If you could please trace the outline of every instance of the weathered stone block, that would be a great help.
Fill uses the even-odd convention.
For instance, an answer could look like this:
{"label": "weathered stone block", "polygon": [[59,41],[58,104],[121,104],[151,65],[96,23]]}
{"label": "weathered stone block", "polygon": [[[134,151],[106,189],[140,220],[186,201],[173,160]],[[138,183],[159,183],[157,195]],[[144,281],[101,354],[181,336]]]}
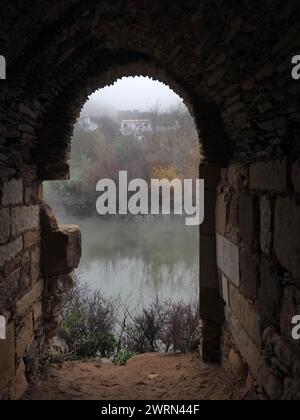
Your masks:
{"label": "weathered stone block", "polygon": [[33,311],[34,323],[35,325],[43,316],[43,306],[41,301],[39,302],[34,303],[33,307]]}
{"label": "weathered stone block", "polygon": [[236,288],[230,285],[229,289],[229,293],[230,307],[232,311],[238,319],[240,324],[255,343],[260,348],[261,340],[260,332],[261,326],[261,321],[259,316],[252,305],[250,305],[247,301],[239,292]]}
{"label": "weathered stone block", "polygon": [[29,312],[23,320],[23,322],[22,326],[20,330],[17,334],[16,343],[16,353],[18,358],[22,358],[27,355],[26,354],[26,353],[30,346],[33,340],[34,336],[33,319],[32,312]]}
{"label": "weathered stone block", "polygon": [[30,206],[26,207],[17,207],[12,209],[12,234],[15,236],[23,233],[27,230],[38,229],[39,227],[40,219],[39,214],[40,216],[40,211],[39,206]]}
{"label": "weathered stone block", "polygon": [[261,359],[259,349],[248,335],[244,330],[238,319],[230,309],[226,305],[225,310],[225,316],[232,335],[235,343],[239,350],[242,357],[248,365],[255,379],[258,377],[258,372]]}
{"label": "weathered stone block", "polygon": [[227,204],[224,193],[217,195],[216,210],[216,230],[221,236],[225,237],[226,230],[227,210]]}
{"label": "weathered stone block", "polygon": [[20,286],[23,290],[27,290],[30,285],[31,285],[30,272],[30,253],[27,251],[22,253],[22,257],[20,262],[21,268],[21,281]]}
{"label": "weathered stone block", "polygon": [[17,269],[7,277],[2,278],[0,275],[0,313],[4,311],[6,309],[11,308],[18,290],[20,277],[20,269]]}
{"label": "weathered stone block", "polygon": [[240,283],[239,248],[239,247],[235,245],[220,235],[217,235],[217,264],[220,269],[235,285],[239,287]]}
{"label": "weathered stone block", "polygon": [[43,280],[42,280],[36,284],[32,289],[30,292],[29,292],[22,298],[16,303],[16,310],[18,315],[20,316],[24,316],[24,314],[30,310],[34,304],[41,301],[43,292],[44,284]]}
{"label": "weathered stone block", "polygon": [[237,195],[233,195],[230,197],[229,204],[229,210],[227,232],[228,230],[230,234],[230,230],[234,229],[238,229],[239,221],[239,204],[238,197]]}
{"label": "weathered stone block", "polygon": [[26,232],[25,233],[23,237],[24,243],[24,248],[27,249],[28,249],[39,243],[40,238],[40,234],[39,230],[35,230]]}
{"label": "weathered stone block", "polygon": [[236,377],[241,378],[244,376],[245,371],[243,362],[240,355],[233,349],[231,349],[229,355],[229,361],[233,372]]}
{"label": "weathered stone block", "polygon": [[260,203],[260,228],[261,226],[260,239],[261,249],[263,253],[269,255],[271,247],[272,241],[272,212],[270,200],[266,197],[262,197]]}
{"label": "weathered stone block", "polygon": [[300,159],[294,163],[292,170],[292,180],[294,187],[295,191],[299,194],[300,194]]}
{"label": "weathered stone block", "polygon": [[33,284],[38,281],[38,280],[40,276],[40,263],[41,257],[40,252],[40,248],[36,247],[32,249],[30,255],[30,271],[31,281]]}
{"label": "weathered stone block", "polygon": [[284,393],[282,397],[283,402],[284,401],[291,401],[291,400],[295,401],[299,401],[300,399],[299,379],[298,378],[294,379],[289,377],[284,380]]}
{"label": "weathered stone block", "polygon": [[259,128],[263,130],[264,131],[270,132],[275,131],[286,128],[287,122],[287,118],[285,117],[279,117],[273,120],[264,121],[257,124]]}
{"label": "weathered stone block", "polygon": [[63,320],[61,316],[62,315],[57,315],[57,316],[52,318],[45,324],[45,328],[46,340],[48,341],[54,338],[58,333],[61,327]]}
{"label": "weathered stone block", "polygon": [[228,181],[229,187],[239,191],[241,189],[247,186],[248,180],[248,170],[246,166],[238,164],[231,164],[228,169],[227,175],[228,179]]}
{"label": "weathered stone block", "polygon": [[0,340],[0,373],[1,371],[0,380],[0,398],[3,393],[11,380],[15,377],[15,337],[14,324],[12,323],[7,326],[6,335],[6,340]]}
{"label": "weathered stone block", "polygon": [[262,323],[265,328],[269,326],[273,326],[276,328],[278,328],[280,324],[280,315],[279,310],[281,297],[283,292],[279,276],[274,265],[271,260],[263,259],[261,265],[261,272],[260,281],[261,283],[258,296],[258,301]]}
{"label": "weathered stone block", "polygon": [[22,204],[23,202],[23,181],[21,180],[11,180],[11,181],[4,183],[2,197],[2,205],[5,206],[15,205]]}
{"label": "weathered stone block", "polygon": [[260,317],[252,305],[250,305],[246,300],[244,310],[244,321],[243,325],[247,333],[252,339],[256,345],[257,345],[259,349],[261,345],[261,321]]}
{"label": "weathered stone block", "polygon": [[260,190],[282,192],[286,191],[287,187],[287,165],[285,159],[281,161],[267,162],[260,161],[255,163],[251,165],[250,170],[250,189],[255,190]]}
{"label": "weathered stone block", "polygon": [[283,337],[278,334],[276,329],[269,327],[263,333],[264,355],[265,359],[269,361],[272,365],[274,372],[278,373],[282,376],[291,375],[296,377],[300,377],[295,371],[295,367],[299,366],[298,361],[295,357],[295,350],[292,345],[283,339]]}
{"label": "weathered stone block", "polygon": [[222,279],[222,294],[224,302],[228,305],[230,304],[229,301],[229,286],[228,281],[226,277],[227,276],[221,275]]}
{"label": "weathered stone block", "polygon": [[25,203],[26,205],[35,204],[41,200],[42,200],[43,194],[43,188],[41,183],[35,183],[31,186],[26,188],[25,191]]}
{"label": "weathered stone block", "polygon": [[249,195],[245,194],[241,194],[240,198],[239,209],[239,214],[240,236],[246,248],[250,250],[254,248],[256,242],[257,222],[255,203],[255,198]]}
{"label": "weathered stone block", "polygon": [[24,363],[22,359],[16,373],[16,377],[10,391],[11,396],[11,400],[16,401],[21,399],[27,390],[28,386],[28,384],[26,376],[26,368]]}
{"label": "weathered stone block", "polygon": [[257,297],[258,277],[258,264],[257,257],[251,254],[247,250],[242,250],[240,256],[240,262],[241,284],[241,288],[244,295],[248,298],[254,301]]}
{"label": "weathered stone block", "polygon": [[55,217],[51,208],[51,207],[44,203],[42,203],[41,208],[41,226],[43,231],[54,231],[59,229],[58,223]]}
{"label": "weathered stone block", "polygon": [[270,400],[281,400],[283,393],[284,388],[283,387],[283,382],[280,378],[275,376],[270,367],[265,364],[261,366],[259,373],[259,382],[261,386]]}
{"label": "weathered stone block", "polygon": [[64,226],[59,226],[59,229],[54,231],[43,232],[43,236],[42,240],[43,244],[42,256],[43,268],[43,274],[46,276],[51,276],[59,274],[66,274],[72,272],[79,264],[81,256],[81,234],[78,226]]}
{"label": "weathered stone block", "polygon": [[23,249],[23,242],[21,237],[18,238],[18,239],[0,247],[0,267],[4,265],[4,264],[12,259],[18,255]]}
{"label": "weathered stone block", "polygon": [[275,216],[275,234],[274,245],[277,256],[282,266],[297,278],[300,278],[300,207],[292,200],[288,198],[278,198],[276,203]]}
{"label": "weathered stone block", "polygon": [[8,241],[10,233],[11,223],[11,219],[10,214],[8,209],[1,209],[0,212],[0,244],[6,243]]}

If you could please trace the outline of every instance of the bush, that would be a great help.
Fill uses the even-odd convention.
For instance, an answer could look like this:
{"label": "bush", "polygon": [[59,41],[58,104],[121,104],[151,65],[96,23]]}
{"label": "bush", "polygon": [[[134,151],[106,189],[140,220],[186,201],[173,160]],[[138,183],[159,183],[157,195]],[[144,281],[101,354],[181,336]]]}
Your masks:
{"label": "bush", "polygon": [[63,312],[64,321],[61,333],[62,338],[65,339],[73,358],[78,359],[85,359],[97,357],[111,357],[114,352],[117,343],[114,334],[116,323],[116,303],[113,299],[105,299],[99,291],[92,293],[86,288],[81,289],[77,288],[68,302],[67,302]]}
{"label": "bush", "polygon": [[177,352],[185,353],[194,350],[196,339],[196,333],[199,321],[198,310],[198,305],[192,303],[188,304],[182,302],[174,303],[170,301],[162,301],[157,297],[149,307],[143,309],[141,314],[131,318],[131,322],[126,325],[126,334],[124,335],[123,344],[133,352],[137,353],[158,352],[174,353]]}
{"label": "bush", "polygon": [[137,355],[137,354],[130,351],[130,350],[126,348],[121,350],[120,350],[116,357],[114,361],[115,363],[121,366],[126,364],[128,361],[128,360]]}
{"label": "bush", "polygon": [[60,335],[66,342],[69,349],[68,360],[79,360],[101,358],[112,358],[116,364],[123,365],[132,357],[137,354],[157,352],[174,353],[178,352],[185,353],[195,349],[195,339],[198,323],[198,306],[194,304],[188,304],[181,302],[161,301],[157,296],[152,304],[133,315],[129,309],[123,303],[123,322],[118,321],[120,303],[117,299],[107,299],[98,291],[92,292],[85,286],[81,287],[77,285],[67,301],[63,310],[63,316],[64,320]]}

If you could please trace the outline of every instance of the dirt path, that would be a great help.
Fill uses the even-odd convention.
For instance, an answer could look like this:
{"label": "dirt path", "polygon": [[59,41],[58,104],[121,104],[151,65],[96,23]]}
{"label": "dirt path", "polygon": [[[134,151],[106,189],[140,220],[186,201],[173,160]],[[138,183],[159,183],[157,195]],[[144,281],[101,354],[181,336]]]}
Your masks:
{"label": "dirt path", "polygon": [[86,363],[76,362],[50,366],[44,377],[39,380],[27,395],[26,399],[31,400],[138,400],[144,399],[149,400],[175,399],[184,400],[225,400],[240,399],[241,391],[219,367],[201,363],[197,354],[191,354],[174,356],[158,354],[147,354],[134,357],[123,367],[115,366],[109,362],[103,363]]}

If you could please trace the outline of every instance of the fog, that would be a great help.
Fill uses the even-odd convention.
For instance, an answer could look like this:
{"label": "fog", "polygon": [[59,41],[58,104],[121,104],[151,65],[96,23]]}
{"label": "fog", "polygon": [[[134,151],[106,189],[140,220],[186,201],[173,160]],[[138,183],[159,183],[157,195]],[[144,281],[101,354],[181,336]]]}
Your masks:
{"label": "fog", "polygon": [[155,107],[162,111],[169,109],[171,107],[183,102],[179,96],[167,86],[160,82],[151,79],[147,77],[130,77],[120,79],[113,85],[99,90],[92,95],[91,95],[82,112],[83,116],[90,116],[95,114],[97,108],[97,115],[100,109],[102,114],[110,114],[118,111],[137,110],[146,111]]}
{"label": "fog", "polygon": [[[151,304],[157,296],[164,300],[172,299],[176,302],[190,303],[199,295],[199,228],[185,225],[185,217],[165,216],[100,217],[96,212],[96,202],[99,197],[95,190],[99,180],[106,178],[117,181],[119,170],[126,170],[131,178],[142,178],[149,182],[152,176],[192,179],[197,178],[200,158],[198,137],[193,121],[179,96],[164,84],[144,77],[120,79],[112,86],[99,90],[90,96],[82,112],[82,117],[90,117],[94,125],[78,125],[74,132],[70,159],[72,174],[72,181],[44,183],[44,197],[53,209],[61,224],[79,224],[82,235],[82,248],[83,254],[79,268],[76,272],[81,285],[87,285],[92,292],[99,290],[107,297],[119,297],[133,308],[142,309],[140,304]],[[137,119],[145,110],[152,121],[152,129],[141,138],[131,135],[124,135],[120,129],[120,111],[132,111]]]}

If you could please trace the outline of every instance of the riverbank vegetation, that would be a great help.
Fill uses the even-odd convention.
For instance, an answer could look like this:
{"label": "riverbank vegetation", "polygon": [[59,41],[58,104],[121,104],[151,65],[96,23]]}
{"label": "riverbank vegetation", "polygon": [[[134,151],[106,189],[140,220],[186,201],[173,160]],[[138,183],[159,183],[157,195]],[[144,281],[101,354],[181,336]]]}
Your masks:
{"label": "riverbank vegetation", "polygon": [[[140,178],[150,182],[152,178],[183,179],[198,179],[200,153],[200,149],[198,137],[193,120],[185,107],[179,106],[161,114],[157,110],[146,113],[137,112],[120,113],[118,120],[111,117],[99,117],[90,119],[98,128],[93,131],[83,130],[78,124],[75,128],[72,142],[71,161],[72,181],[45,183],[45,195],[48,202],[68,214],[89,216],[95,213],[95,205],[97,198],[96,185],[100,179],[107,178],[114,180],[118,186],[119,171],[127,171],[129,179]],[[120,118],[148,118],[152,121],[152,131],[144,134],[141,139],[134,136],[123,136],[120,131]]]}
{"label": "riverbank vegetation", "polygon": [[65,351],[58,356],[63,360],[83,360],[108,358],[119,364],[124,364],[131,357],[137,354],[160,352],[169,353],[186,353],[196,349],[196,333],[198,325],[198,308],[196,303],[190,303],[166,301],[156,297],[150,305],[143,306],[142,301],[133,309],[119,298],[105,298],[100,291],[92,291],[78,283],[66,303],[63,312],[64,321],[61,329],[60,336],[65,342]]}

